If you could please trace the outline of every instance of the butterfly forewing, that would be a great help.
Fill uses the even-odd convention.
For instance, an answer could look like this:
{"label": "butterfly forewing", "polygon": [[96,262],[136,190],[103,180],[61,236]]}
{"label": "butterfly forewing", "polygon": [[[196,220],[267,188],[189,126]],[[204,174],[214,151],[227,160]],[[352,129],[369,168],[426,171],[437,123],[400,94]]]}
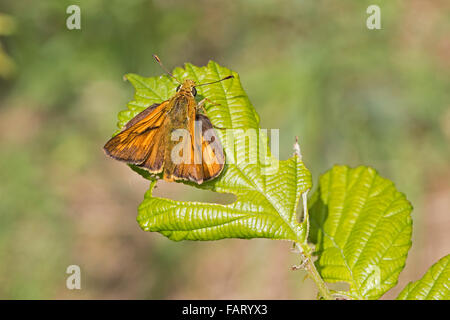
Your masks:
{"label": "butterfly forewing", "polygon": [[157,154],[158,149],[164,149],[164,141],[158,140],[162,137],[160,128],[163,127],[166,119],[165,115],[168,105],[167,101],[160,104],[155,104],[149,107],[137,115],[125,125],[125,129],[111,139],[105,144],[104,149],[107,154],[115,159],[129,163],[139,165],[145,162],[147,167],[153,171],[160,171],[163,165],[146,163],[150,155]]}

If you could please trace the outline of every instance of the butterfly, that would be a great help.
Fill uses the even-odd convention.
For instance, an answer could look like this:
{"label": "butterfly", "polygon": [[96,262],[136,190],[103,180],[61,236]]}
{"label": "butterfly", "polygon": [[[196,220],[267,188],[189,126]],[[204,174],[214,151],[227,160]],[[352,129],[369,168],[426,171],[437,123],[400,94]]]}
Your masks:
{"label": "butterfly", "polygon": [[[107,155],[117,160],[143,168],[154,174],[163,173],[163,179],[167,181],[181,180],[190,181],[200,184],[215,178],[223,171],[225,160],[223,148],[211,122],[207,115],[198,112],[201,109],[205,110],[203,106],[206,98],[197,104],[195,97],[197,93],[196,86],[207,85],[232,78],[231,75],[217,81],[197,85],[193,80],[186,79],[178,86],[174,95],[168,100],[150,106],[138,114],[127,123],[120,133],[111,138],[104,146],[104,150]],[[176,79],[162,64],[157,55],[152,56],[170,76]]]}

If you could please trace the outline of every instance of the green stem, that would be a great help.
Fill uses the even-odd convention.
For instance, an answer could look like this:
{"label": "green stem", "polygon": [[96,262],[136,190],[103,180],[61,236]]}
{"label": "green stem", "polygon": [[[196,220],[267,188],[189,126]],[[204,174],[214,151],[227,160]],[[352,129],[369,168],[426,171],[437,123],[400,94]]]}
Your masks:
{"label": "green stem", "polygon": [[307,240],[309,235],[309,217],[307,203],[307,194],[309,190],[302,194],[303,202],[304,215],[302,224],[306,229],[306,236],[302,237],[299,237],[299,239],[305,239],[301,242],[295,242],[298,248],[303,256],[303,261],[305,261],[305,268],[309,275],[317,285],[320,294],[324,299],[329,300],[335,300],[330,291],[321,277],[314,264],[312,260],[312,251],[311,247],[307,244]]}
{"label": "green stem", "polygon": [[311,248],[305,243],[302,244],[297,242],[296,244],[302,252],[303,258],[305,262],[306,260],[305,269],[309,275],[316,284],[318,288],[320,295],[326,300],[335,300],[335,299],[328,288],[324,281],[321,277],[315,266],[313,260],[312,262]]}

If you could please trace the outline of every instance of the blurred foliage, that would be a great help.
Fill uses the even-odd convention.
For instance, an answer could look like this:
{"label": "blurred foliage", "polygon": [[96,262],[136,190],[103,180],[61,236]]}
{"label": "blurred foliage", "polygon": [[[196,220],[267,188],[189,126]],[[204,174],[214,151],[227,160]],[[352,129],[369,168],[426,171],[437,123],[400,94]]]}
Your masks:
{"label": "blurred foliage", "polygon": [[[14,64],[11,58],[5,53],[1,44],[0,45],[0,76],[4,78],[10,77],[14,71]],[[15,24],[14,19],[7,15],[0,13],[0,36],[13,34],[15,28]]]}
{"label": "blurred foliage", "polygon": [[[2,0],[0,10],[15,22],[14,33],[0,37],[2,51],[15,63],[15,72],[8,79],[0,78],[0,124],[2,128],[0,171],[0,298],[122,298],[314,298],[316,294],[308,292],[309,284],[297,282],[298,274],[279,279],[279,273],[289,262],[288,247],[257,240],[248,242],[229,240],[218,243],[175,243],[141,232],[135,220],[137,204],[148,184],[123,165],[107,159],[100,150],[116,124],[115,116],[132,97],[133,91],[121,78],[130,72],[151,76],[163,73],[150,56],[157,52],[169,69],[187,62],[203,66],[211,59],[238,72],[247,93],[260,116],[262,128],[280,128],[281,159],[292,155],[293,136],[299,135],[305,163],[315,177],[336,163],[371,165],[403,191],[414,205],[415,240],[422,241],[427,235],[419,233],[429,215],[425,208],[429,185],[448,185],[450,141],[450,45],[448,36],[450,7],[449,1],[304,1],[248,0],[234,1],[128,0],[71,0],[22,1]],[[159,191],[182,200],[224,201],[213,193],[198,193],[188,188],[162,184]],[[65,269],[70,263],[82,266],[82,291],[72,293],[65,288]],[[365,26],[367,5],[380,4],[382,12],[382,30],[368,30]],[[66,6],[77,3],[81,8],[81,30],[66,30]],[[448,252],[448,240],[437,256],[417,259],[415,274],[422,275],[429,266]],[[423,256],[427,251],[417,242],[417,256]],[[448,215],[448,207],[440,205],[440,213]]]}

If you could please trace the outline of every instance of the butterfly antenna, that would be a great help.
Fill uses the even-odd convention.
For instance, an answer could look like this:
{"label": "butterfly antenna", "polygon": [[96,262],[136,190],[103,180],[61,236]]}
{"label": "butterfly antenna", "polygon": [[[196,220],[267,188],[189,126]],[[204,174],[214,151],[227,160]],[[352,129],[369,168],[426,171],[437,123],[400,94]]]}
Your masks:
{"label": "butterfly antenna", "polygon": [[215,81],[207,83],[203,83],[203,84],[196,85],[196,87],[201,86],[208,85],[223,81],[229,79],[230,79],[235,77],[232,75],[230,75],[222,79]]}
{"label": "butterfly antenna", "polygon": [[179,83],[181,84],[181,82],[169,71],[165,67],[162,63],[159,57],[155,54],[153,54],[153,57],[156,61],[166,73],[174,79]]}

